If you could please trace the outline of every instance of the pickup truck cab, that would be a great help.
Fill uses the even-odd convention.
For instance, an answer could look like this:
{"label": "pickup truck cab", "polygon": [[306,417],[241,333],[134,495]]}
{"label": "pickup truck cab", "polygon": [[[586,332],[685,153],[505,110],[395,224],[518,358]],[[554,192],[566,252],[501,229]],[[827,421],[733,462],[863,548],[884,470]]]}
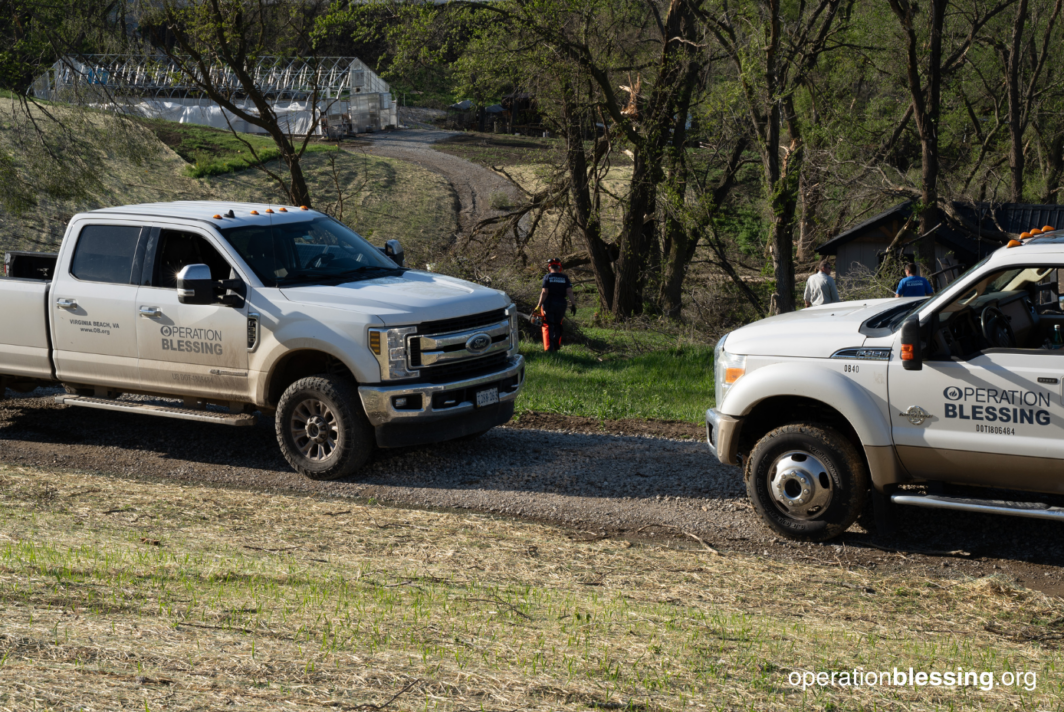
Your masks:
{"label": "pickup truck cab", "polygon": [[[524,378],[523,358],[518,354],[516,308],[503,292],[445,276],[407,269],[397,240],[380,250],[329,216],[302,207],[211,202],[179,202],[109,208],[73,216],[57,255],[11,254],[5,262],[8,278],[0,280],[0,398],[5,386],[25,392],[43,383],[61,382],[68,393],[56,398],[62,404],[239,425],[254,424],[253,410],[274,416],[279,447],[294,469],[313,479],[333,479],[353,474],[371,457],[374,448],[422,444],[479,434],[510,419]],[[184,401],[176,407],[118,398],[123,394],[144,394]]]}
{"label": "pickup truck cab", "polygon": [[[855,521],[871,493],[877,522],[888,525],[892,504],[987,512],[1064,521],[1064,508],[1049,506],[1024,493],[1064,493],[1064,336],[1064,231],[1048,232],[997,250],[933,298],[868,300],[830,304],[765,319],[724,335],[715,352],[717,407],[706,412],[707,442],[722,463],[742,465],[749,496],[757,512],[775,532],[795,539],[824,540],[841,534]],[[981,488],[1015,491],[1007,499]],[[945,495],[965,485],[964,496]]]}

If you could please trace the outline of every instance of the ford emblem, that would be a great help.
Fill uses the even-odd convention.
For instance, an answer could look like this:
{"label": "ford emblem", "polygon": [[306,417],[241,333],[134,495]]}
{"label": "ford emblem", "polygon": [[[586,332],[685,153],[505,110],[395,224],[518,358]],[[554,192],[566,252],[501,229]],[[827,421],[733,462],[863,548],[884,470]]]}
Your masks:
{"label": "ford emblem", "polygon": [[480,353],[488,349],[491,345],[492,341],[490,335],[483,333],[478,333],[469,338],[464,345],[469,352],[476,353]]}

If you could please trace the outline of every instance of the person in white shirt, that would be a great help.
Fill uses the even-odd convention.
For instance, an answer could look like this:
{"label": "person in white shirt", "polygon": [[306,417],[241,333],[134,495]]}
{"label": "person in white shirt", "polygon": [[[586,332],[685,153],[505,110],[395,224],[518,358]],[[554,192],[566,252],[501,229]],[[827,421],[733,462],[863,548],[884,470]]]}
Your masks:
{"label": "person in white shirt", "polygon": [[832,269],[829,260],[825,258],[818,265],[817,271],[807,281],[804,294],[804,302],[806,307],[828,304],[840,301],[836,285],[830,273]]}

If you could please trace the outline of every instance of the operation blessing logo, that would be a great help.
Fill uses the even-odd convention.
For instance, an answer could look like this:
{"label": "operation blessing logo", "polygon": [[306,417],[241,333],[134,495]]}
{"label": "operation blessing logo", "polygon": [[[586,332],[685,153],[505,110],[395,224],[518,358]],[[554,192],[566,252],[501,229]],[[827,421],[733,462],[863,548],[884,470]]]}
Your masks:
{"label": "operation blessing logo", "polygon": [[[966,420],[1020,424],[1035,424],[1046,426],[1050,424],[1050,412],[1039,407],[1050,408],[1050,393],[1025,390],[1007,390],[991,388],[982,388],[949,386],[942,392],[947,401],[955,401],[944,404],[945,417]],[[969,399],[974,402],[969,404]]]}
{"label": "operation blessing logo", "polygon": [[166,351],[173,351],[198,354],[222,355],[222,332],[212,329],[205,329],[175,326],[163,326],[159,329],[162,336],[162,349]]}

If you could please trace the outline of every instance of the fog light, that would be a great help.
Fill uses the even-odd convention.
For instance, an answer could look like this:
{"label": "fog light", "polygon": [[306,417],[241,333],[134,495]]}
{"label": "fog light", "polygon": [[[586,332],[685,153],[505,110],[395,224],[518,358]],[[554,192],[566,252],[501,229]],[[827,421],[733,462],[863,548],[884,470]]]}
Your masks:
{"label": "fog light", "polygon": [[394,399],[394,404],[396,408],[401,408],[406,407],[407,403],[407,397],[399,397]]}

